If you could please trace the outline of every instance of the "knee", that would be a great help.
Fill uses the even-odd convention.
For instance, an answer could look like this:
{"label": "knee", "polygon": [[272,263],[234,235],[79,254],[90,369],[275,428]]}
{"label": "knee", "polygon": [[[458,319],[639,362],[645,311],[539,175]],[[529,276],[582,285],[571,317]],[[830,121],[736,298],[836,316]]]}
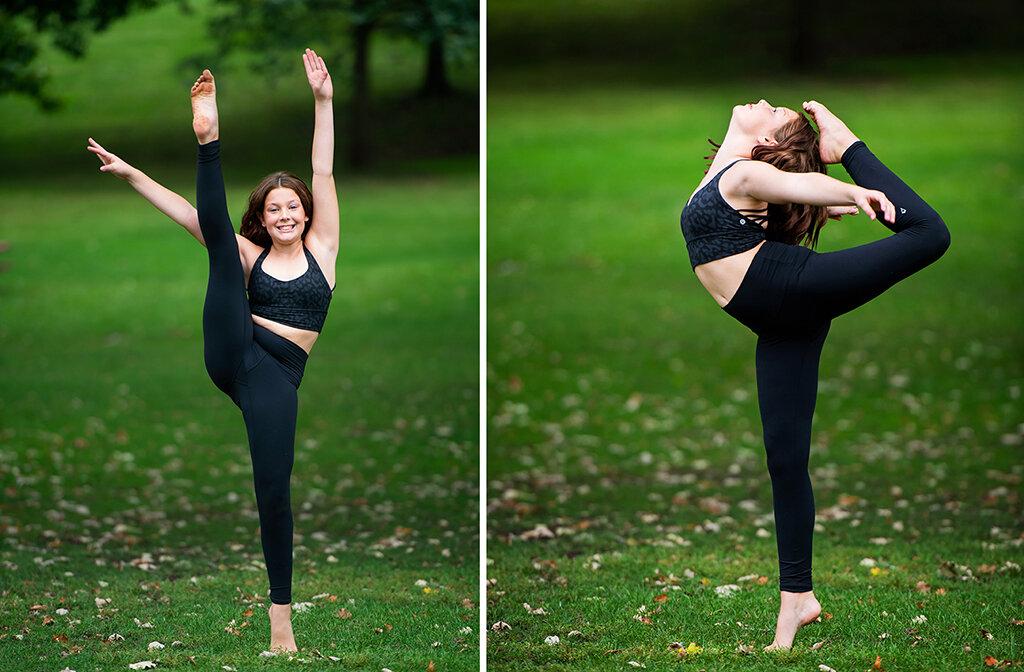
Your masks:
{"label": "knee", "polygon": [[766,439],[767,459],[767,467],[774,486],[793,484],[807,478],[808,472],[808,451],[795,448],[792,443],[770,442]]}
{"label": "knee", "polygon": [[941,257],[949,247],[951,242],[951,238],[949,230],[942,219],[937,214],[932,225],[933,232],[931,237],[932,251],[935,260]]}
{"label": "knee", "polygon": [[921,238],[917,242],[920,252],[924,257],[927,264],[933,263],[941,257],[949,247],[951,240],[949,230],[944,221],[938,214],[932,211],[929,216],[922,221],[915,227]]}
{"label": "knee", "polygon": [[274,475],[272,476],[258,477],[254,479],[254,483],[258,506],[263,512],[276,512],[290,510],[290,490],[287,478]]}

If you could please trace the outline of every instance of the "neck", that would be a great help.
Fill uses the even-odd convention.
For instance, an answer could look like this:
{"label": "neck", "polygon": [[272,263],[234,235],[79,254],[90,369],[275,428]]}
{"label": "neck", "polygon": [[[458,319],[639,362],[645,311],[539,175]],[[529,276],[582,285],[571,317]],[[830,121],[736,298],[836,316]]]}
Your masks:
{"label": "neck", "polygon": [[295,257],[303,255],[303,240],[300,238],[291,243],[283,244],[275,241],[273,242],[271,252],[276,256]]}

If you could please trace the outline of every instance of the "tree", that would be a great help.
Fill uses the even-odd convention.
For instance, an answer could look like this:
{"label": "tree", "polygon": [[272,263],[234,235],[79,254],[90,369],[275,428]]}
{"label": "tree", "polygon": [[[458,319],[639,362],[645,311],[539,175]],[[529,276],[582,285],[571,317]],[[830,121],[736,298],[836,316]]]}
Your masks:
{"label": "tree", "polygon": [[420,91],[421,95],[430,96],[447,95],[453,91],[447,76],[447,56],[458,57],[478,48],[479,22],[479,3],[475,0],[407,0],[394,2],[390,14],[391,24],[385,23],[385,27],[413,38],[425,46],[427,55],[423,81]]}
{"label": "tree", "polygon": [[87,44],[87,34],[104,30],[113,22],[137,8],[147,8],[156,5],[159,0],[105,0],[98,2],[91,0],[0,0],[0,95],[17,92],[29,96],[45,109],[54,109],[60,102],[46,90],[47,75],[35,64],[41,41],[46,35],[56,47],[75,58],[83,57]]}
{"label": "tree", "polygon": [[220,4],[220,12],[211,22],[211,30],[222,52],[245,51],[268,63],[277,61],[282,53],[305,47],[311,39],[319,36],[348,34],[348,45],[334,41],[321,50],[329,64],[340,63],[346,45],[351,69],[352,93],[349,101],[347,159],[352,167],[363,167],[369,163],[370,90],[370,49],[372,36],[382,30],[417,40],[425,46],[427,55],[424,80],[419,92],[428,95],[443,95],[452,91],[447,77],[446,60],[449,55],[459,55],[476,46],[479,28],[479,8],[476,0],[226,0]]}

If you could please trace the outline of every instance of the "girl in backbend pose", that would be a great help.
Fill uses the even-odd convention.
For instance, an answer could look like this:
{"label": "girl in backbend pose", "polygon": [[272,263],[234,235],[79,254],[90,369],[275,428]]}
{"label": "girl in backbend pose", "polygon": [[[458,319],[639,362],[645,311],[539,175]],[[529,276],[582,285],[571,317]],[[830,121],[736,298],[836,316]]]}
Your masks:
{"label": "girl in backbend pose", "polygon": [[[705,177],[682,212],[681,224],[692,266],[699,280],[726,312],[757,334],[756,359],[757,389],[774,504],[780,572],[781,603],[774,640],[765,650],[790,648],[797,630],[819,616],[821,608],[812,591],[811,562],[814,506],[808,468],[812,416],[816,397],[819,356],[832,319],[861,305],[939,258],[949,246],[949,232],[938,214],[875,157],[841,121],[817,101],[802,105],[818,125],[821,140],[803,114],[762,101],[734,107],[726,137],[718,148]],[[809,250],[827,217],[858,213],[858,208],[896,232],[888,237],[853,249],[819,254]],[[825,176],[825,165],[842,162],[856,186]]]}
{"label": "girl in backbend pose", "polygon": [[293,460],[297,410],[297,392],[308,355],[323,326],[335,282],[335,266],[339,245],[339,213],[333,174],[334,140],[331,79],[323,60],[308,49],[302,57],[315,101],[315,126],[312,151],[312,193],[300,179],[286,172],[269,175],[252,192],[241,226],[241,235],[234,234],[228,213],[220,164],[218,118],[213,75],[206,69],[191,89],[194,130],[199,144],[196,208],[91,140],[89,149],[103,162],[101,169],[125,180],[156,207],[187,230],[208,249],[209,279],[203,314],[204,354],[206,368],[214,383],[241,409],[247,432],[252,461],[262,543],[270,586],[271,649],[297,650],[291,624],[292,521],[289,483]]}

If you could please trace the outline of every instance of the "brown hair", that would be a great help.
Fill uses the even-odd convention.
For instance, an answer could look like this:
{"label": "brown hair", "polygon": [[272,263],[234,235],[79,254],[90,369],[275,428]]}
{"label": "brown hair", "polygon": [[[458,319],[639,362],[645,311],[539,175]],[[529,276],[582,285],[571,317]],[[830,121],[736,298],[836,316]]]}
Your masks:
{"label": "brown hair", "polygon": [[312,224],[313,203],[311,192],[305,183],[298,177],[290,173],[282,171],[267,176],[260,182],[250,195],[248,205],[241,221],[240,234],[254,243],[264,248],[272,246],[272,239],[263,225],[262,214],[267,196],[274,188],[287,188],[293,190],[297,195],[309,220],[305,225],[302,236],[303,241],[309,231]]}
{"label": "brown hair", "polygon": [[[818,134],[805,116],[801,114],[797,118],[783,125],[773,133],[778,145],[758,145],[753,148],[750,158],[768,163],[779,169],[789,172],[818,172],[827,175],[826,166],[820,157]],[[823,206],[814,206],[803,204],[768,204],[767,239],[793,245],[803,244],[812,248],[816,246],[819,232],[827,220],[827,208]],[[705,159],[709,161],[705,175],[721,145],[709,139],[708,141],[714,148]]]}
{"label": "brown hair", "polygon": [[[774,137],[779,143],[774,145],[756,145],[751,152],[752,159],[766,162],[783,171],[799,173],[815,172],[826,174],[826,166],[820,157],[818,133],[804,115],[800,114],[797,118],[785,124],[774,132]],[[794,245],[802,244],[812,248],[816,246],[820,230],[827,220],[827,207],[792,203],[788,204],[768,204],[767,239]]]}

